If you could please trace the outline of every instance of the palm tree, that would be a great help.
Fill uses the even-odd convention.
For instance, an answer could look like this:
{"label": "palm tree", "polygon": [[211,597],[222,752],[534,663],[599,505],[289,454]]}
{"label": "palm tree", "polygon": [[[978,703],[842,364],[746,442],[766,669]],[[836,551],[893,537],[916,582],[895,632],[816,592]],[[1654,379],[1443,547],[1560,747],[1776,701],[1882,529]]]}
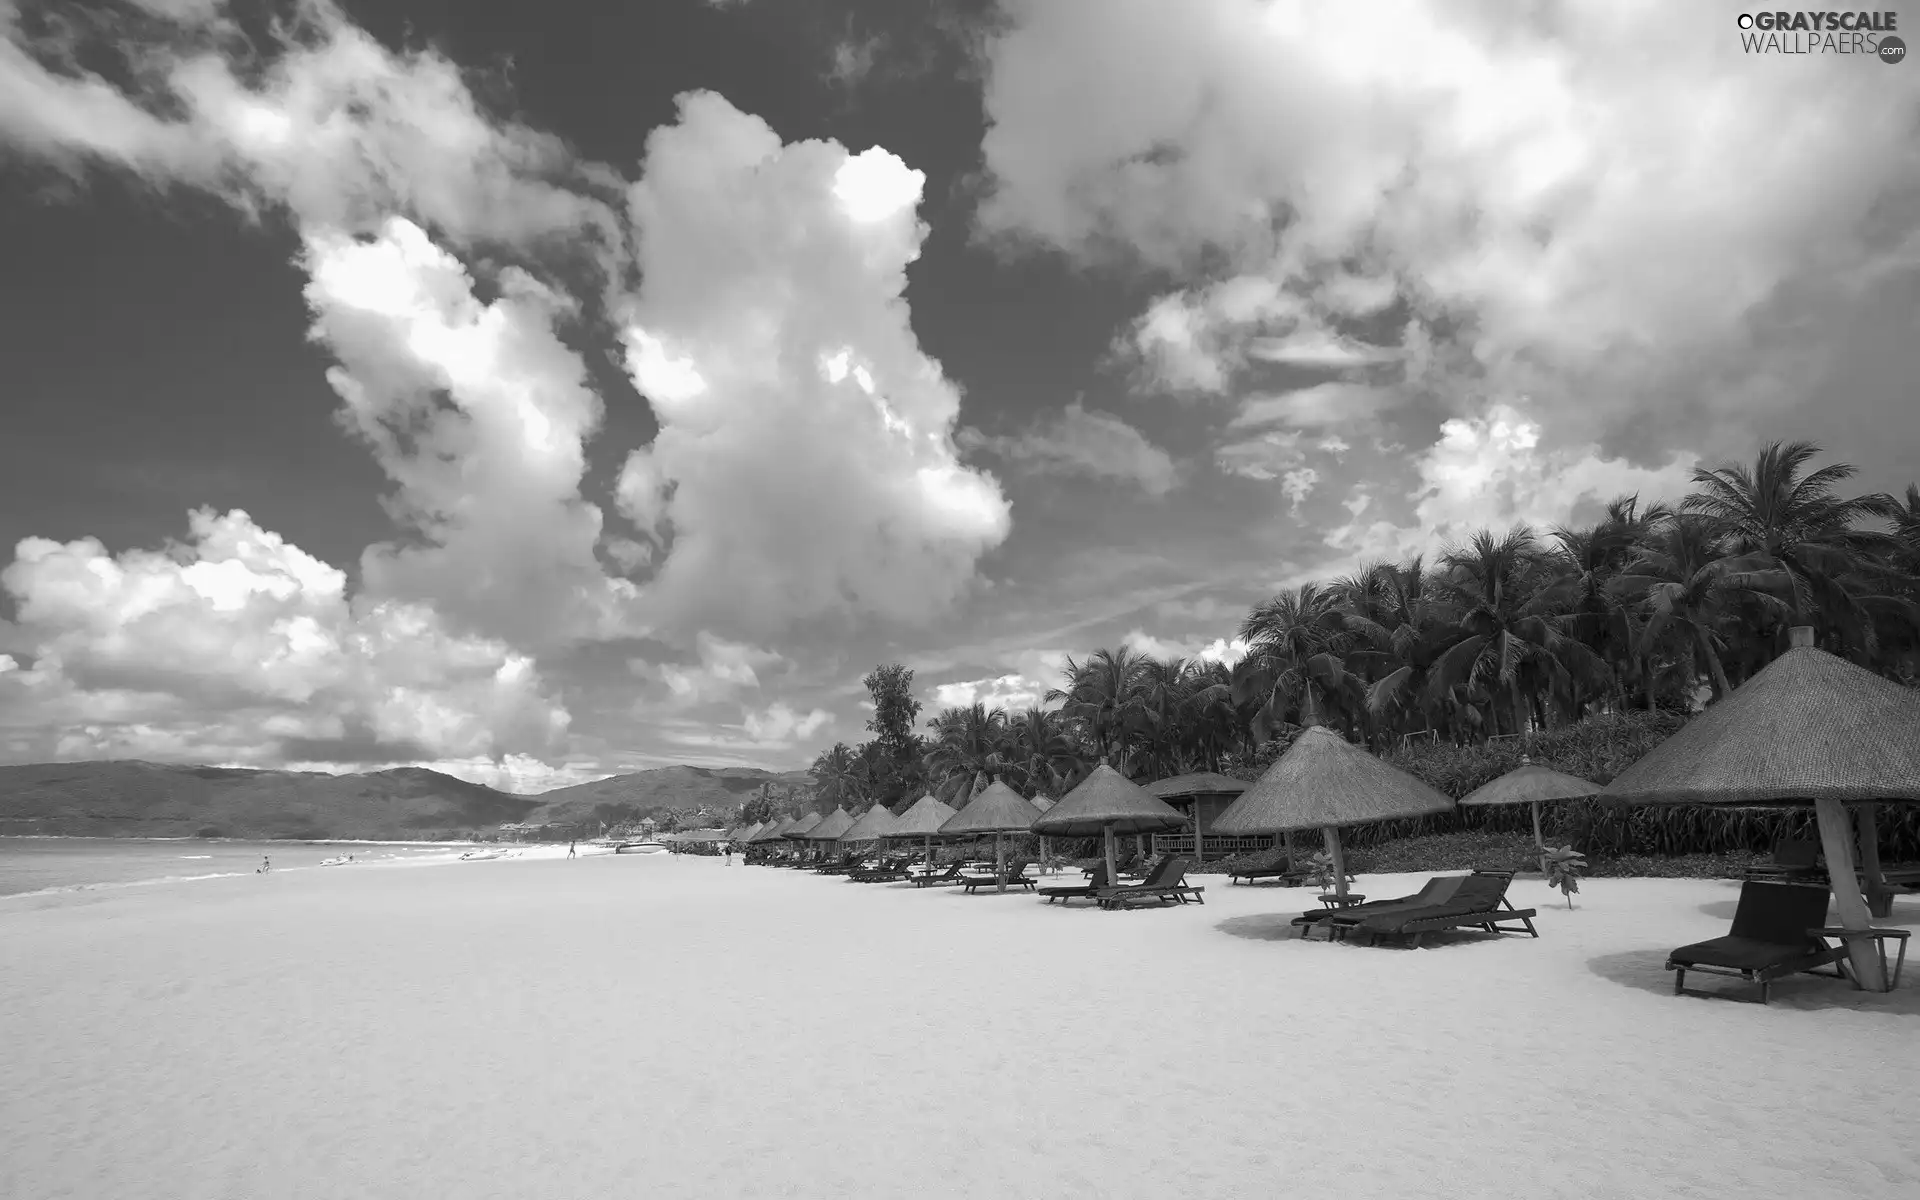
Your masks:
{"label": "palm tree", "polygon": [[1116,650],[1098,649],[1082,664],[1068,658],[1063,674],[1068,687],[1047,692],[1046,702],[1062,701],[1062,718],[1079,726],[1098,755],[1111,756],[1117,766],[1126,760],[1128,738],[1139,729],[1142,721],[1140,695],[1145,657],[1125,645]]}
{"label": "palm tree", "polygon": [[1241,626],[1240,634],[1249,644],[1249,653],[1234,670],[1234,701],[1263,700],[1254,717],[1256,736],[1263,740],[1292,712],[1299,712],[1301,725],[1309,725],[1325,716],[1353,717],[1363,706],[1364,684],[1348,668],[1347,655],[1360,647],[1368,630],[1365,620],[1348,613],[1336,592],[1310,582],[1280,593],[1253,609]]}
{"label": "palm tree", "polygon": [[864,794],[865,772],[861,755],[842,743],[836,744],[816,758],[810,769],[819,798],[831,802],[836,806],[858,801]]}
{"label": "palm tree", "polygon": [[962,803],[1007,768],[1007,716],[1001,708],[987,709],[982,703],[947,709],[931,720],[933,736],[924,759],[937,796],[951,804],[957,796]]}
{"label": "palm tree", "polygon": [[1056,713],[1035,707],[1012,714],[1008,720],[1009,743],[1006,756],[1010,775],[1015,778],[1022,791],[1057,795],[1075,779],[1083,764]]}
{"label": "palm tree", "polygon": [[1442,569],[1429,586],[1445,610],[1452,628],[1448,646],[1432,667],[1430,686],[1438,692],[1484,690],[1498,722],[1498,698],[1509,700],[1511,733],[1523,733],[1536,705],[1529,703],[1529,689],[1538,701],[1539,717],[1544,721],[1549,694],[1569,703],[1577,680],[1600,681],[1606,677],[1606,666],[1587,646],[1565,635],[1552,611],[1552,598],[1539,590],[1540,574],[1533,532],[1517,525],[1500,537],[1485,529],[1441,557]]}
{"label": "palm tree", "polygon": [[1653,536],[1643,544],[1626,570],[1611,582],[1615,591],[1644,605],[1647,612],[1634,648],[1643,658],[1649,655],[1655,642],[1670,628],[1690,641],[1711,682],[1714,702],[1722,699],[1732,690],[1719,653],[1723,640],[1719,629],[1738,600],[1782,611],[1788,606],[1781,598],[1792,594],[1792,581],[1771,555],[1757,552],[1737,557],[1723,556],[1711,521],[1696,514],[1683,514],[1663,523]]}

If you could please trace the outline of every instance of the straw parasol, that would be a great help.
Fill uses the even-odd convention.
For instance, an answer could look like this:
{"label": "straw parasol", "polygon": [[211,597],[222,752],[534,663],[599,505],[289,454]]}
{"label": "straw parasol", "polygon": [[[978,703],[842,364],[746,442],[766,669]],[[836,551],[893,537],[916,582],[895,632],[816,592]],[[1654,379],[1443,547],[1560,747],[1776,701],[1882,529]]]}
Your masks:
{"label": "straw parasol", "polygon": [[1451,809],[1455,802],[1417,778],[1394,767],[1318,724],[1304,729],[1290,748],[1215,821],[1215,831],[1231,834],[1267,834],[1319,828],[1333,862],[1334,893],[1342,899],[1347,893],[1345,863],[1337,830],[1341,827],[1422,815]]}
{"label": "straw parasol", "polygon": [[1600,791],[1599,785],[1530,761],[1524,754],[1520,766],[1480,787],[1459,801],[1460,807],[1502,806],[1526,803],[1530,805],[1535,843],[1544,853],[1545,846],[1541,825],[1541,804],[1548,801],[1591,797]]}
{"label": "straw parasol", "polygon": [[1117,833],[1145,833],[1178,828],[1186,822],[1178,812],[1120,774],[1103,759],[1090,774],[1054,807],[1033,824],[1034,831],[1059,836],[1102,836],[1109,882],[1117,882],[1114,839]]}
{"label": "straw parasol", "polygon": [[839,839],[842,843],[855,844],[874,841],[883,838],[893,836],[892,831],[898,819],[883,805],[876,803],[851,824],[849,828],[841,834]]}
{"label": "straw parasol", "polygon": [[[1876,804],[1883,801],[1920,802],[1920,692],[1901,687],[1815,647],[1810,627],[1791,629],[1791,649],[1622,772],[1600,794],[1604,800],[1624,804],[1814,805],[1840,927],[1863,934],[1870,926],[1870,905],[1858,887],[1853,844],[1857,832],[1868,886],[1883,894],[1877,845]],[[1886,991],[1886,976],[1866,936],[1845,938],[1858,986],[1875,991]],[[1848,821],[1848,804],[1855,805],[1855,821]]]}
{"label": "straw parasol", "polygon": [[808,841],[837,841],[854,825],[855,821],[852,815],[843,807],[837,807],[834,812],[819,821],[807,832],[806,837]]}
{"label": "straw parasol", "polygon": [[947,835],[976,835],[990,833],[994,834],[996,871],[1000,880],[998,891],[1005,892],[1004,834],[1028,832],[1041,814],[1035,807],[996,776],[992,784],[982,791],[941,827],[940,832]]}
{"label": "straw parasol", "polygon": [[917,801],[898,817],[889,836],[904,838],[918,836],[924,838],[927,870],[932,870],[931,844],[933,837],[939,836],[942,826],[956,814],[955,810],[929,793]]}
{"label": "straw parasol", "polygon": [[1164,801],[1187,800],[1192,806],[1195,862],[1205,862],[1202,826],[1201,798],[1205,796],[1221,796],[1236,797],[1245,792],[1250,785],[1244,781],[1214,772],[1195,772],[1163,779],[1142,786],[1148,794]]}
{"label": "straw parasol", "polygon": [[804,840],[810,836],[810,831],[822,821],[823,815],[817,812],[809,812],[796,819],[781,835],[790,840]]}

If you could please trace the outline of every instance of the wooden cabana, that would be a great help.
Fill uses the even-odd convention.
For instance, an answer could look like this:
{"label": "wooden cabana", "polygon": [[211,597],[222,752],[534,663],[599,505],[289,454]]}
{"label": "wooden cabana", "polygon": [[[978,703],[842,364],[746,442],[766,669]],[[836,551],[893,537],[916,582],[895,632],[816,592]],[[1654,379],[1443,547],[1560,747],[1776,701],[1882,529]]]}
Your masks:
{"label": "wooden cabana", "polygon": [[1434,788],[1318,724],[1305,728],[1286,752],[1214,822],[1216,831],[1229,834],[1279,834],[1319,828],[1332,861],[1335,894],[1343,902],[1348,893],[1344,856],[1338,832],[1341,827],[1430,814],[1454,808],[1454,802]]}
{"label": "wooden cabana", "polygon": [[1795,627],[1787,652],[1622,772],[1599,795],[1618,804],[1812,805],[1815,812],[1836,912],[1855,982],[1865,990],[1886,991],[1889,985],[1870,924],[1875,908],[1887,912],[1891,895],[1878,858],[1877,805],[1883,802],[1920,802],[1920,691],[1904,688],[1815,647],[1811,628]]}
{"label": "wooden cabana", "polygon": [[[1174,808],[1185,810],[1187,823],[1191,826],[1194,842],[1192,852],[1196,862],[1205,862],[1205,838],[1220,817],[1251,784],[1214,772],[1193,772],[1142,785],[1145,792]],[[1155,850],[1163,849],[1162,843],[1174,840],[1164,837],[1155,837]],[[1166,849],[1178,850],[1178,845],[1168,845]]]}

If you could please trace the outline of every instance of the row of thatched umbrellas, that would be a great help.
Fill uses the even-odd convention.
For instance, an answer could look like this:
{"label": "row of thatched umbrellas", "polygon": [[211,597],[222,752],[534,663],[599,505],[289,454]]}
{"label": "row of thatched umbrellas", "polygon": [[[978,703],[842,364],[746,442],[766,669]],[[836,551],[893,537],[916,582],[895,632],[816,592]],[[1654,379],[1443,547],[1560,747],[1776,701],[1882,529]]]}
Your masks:
{"label": "row of thatched umbrellas", "polygon": [[[1858,935],[1845,938],[1855,978],[1865,990],[1886,991],[1887,979],[1869,937],[1870,915],[1855,866],[1856,838],[1869,888],[1879,886],[1875,808],[1879,802],[1920,802],[1920,691],[1903,688],[1812,646],[1811,629],[1795,628],[1789,651],[1621,773],[1606,788],[1530,762],[1462,798],[1461,806],[1530,804],[1536,843],[1541,843],[1539,805],[1546,801],[1595,796],[1621,804],[1810,805],[1815,809],[1840,927]],[[1102,837],[1110,878],[1115,877],[1115,836],[1182,829],[1188,818],[1103,762],[1058,804],[1044,811],[997,779],[957,812],[929,794],[896,818],[878,805],[857,819],[843,811],[771,823],[744,834],[754,844],[782,839],[853,842],[905,837],[932,838],[994,834],[998,872],[1004,878],[1004,834],[1033,832],[1045,836]],[[1215,833],[1235,835],[1289,834],[1318,828],[1330,855],[1335,893],[1345,896],[1347,884],[1339,831],[1343,827],[1441,812],[1455,807],[1452,799],[1322,726],[1313,725],[1214,821]],[[1195,800],[1196,848],[1201,833]]]}

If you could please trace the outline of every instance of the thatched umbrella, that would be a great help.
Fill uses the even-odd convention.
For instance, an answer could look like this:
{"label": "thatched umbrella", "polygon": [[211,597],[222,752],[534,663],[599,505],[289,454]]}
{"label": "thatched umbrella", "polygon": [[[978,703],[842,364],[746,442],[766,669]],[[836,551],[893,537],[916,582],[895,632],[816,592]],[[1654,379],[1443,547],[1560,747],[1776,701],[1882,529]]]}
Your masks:
{"label": "thatched umbrella", "polygon": [[[1853,851],[1856,832],[1870,887],[1882,891],[1875,819],[1878,801],[1920,802],[1920,692],[1899,686],[1814,647],[1811,628],[1796,627],[1790,631],[1791,648],[1732,693],[1697,716],[1614,779],[1600,794],[1606,801],[1633,804],[1814,805],[1841,928],[1865,933],[1873,915],[1858,883]],[[1887,980],[1868,937],[1845,938],[1856,981],[1867,990],[1886,991]],[[1855,822],[1848,822],[1848,804],[1855,805]]]}
{"label": "thatched umbrella", "polygon": [[837,807],[833,812],[816,823],[807,833],[807,840],[817,842],[837,841],[854,823],[854,817],[843,807]]}
{"label": "thatched umbrella", "polygon": [[892,830],[898,819],[883,805],[876,803],[852,823],[848,829],[840,835],[839,840],[842,844],[853,845],[874,841],[893,836]]}
{"label": "thatched umbrella", "polygon": [[917,801],[898,817],[890,836],[906,838],[918,836],[925,840],[926,869],[932,871],[931,842],[935,836],[940,836],[941,827],[956,814],[955,810],[929,793]]}
{"label": "thatched umbrella", "polygon": [[1054,807],[1033,824],[1036,831],[1059,836],[1102,836],[1109,881],[1117,884],[1115,841],[1116,833],[1147,833],[1179,828],[1185,820],[1178,812],[1120,774],[1104,760]]}
{"label": "thatched umbrella", "polygon": [[1143,791],[1163,801],[1186,800],[1191,806],[1195,862],[1205,862],[1202,825],[1202,798],[1207,797],[1238,797],[1251,786],[1246,782],[1214,772],[1194,772],[1164,779],[1143,785]]}
{"label": "thatched umbrella", "polygon": [[1480,787],[1459,801],[1460,807],[1502,806],[1526,803],[1530,806],[1535,843],[1542,853],[1541,863],[1543,874],[1545,870],[1545,848],[1541,820],[1541,804],[1546,801],[1586,798],[1598,794],[1600,786],[1575,776],[1533,763],[1523,754],[1520,766]]}
{"label": "thatched umbrella", "polygon": [[1041,814],[1032,804],[1006,785],[997,776],[991,784],[942,825],[940,832],[946,835],[976,835],[990,833],[994,834],[996,871],[1000,880],[998,891],[1005,893],[1005,874],[1004,834],[1028,832]]}
{"label": "thatched umbrella", "polygon": [[1394,767],[1324,727],[1316,724],[1303,730],[1290,748],[1215,821],[1215,831],[1231,834],[1265,834],[1319,828],[1332,861],[1335,894],[1343,899],[1347,893],[1345,865],[1338,828],[1449,810],[1455,802],[1417,778]]}

